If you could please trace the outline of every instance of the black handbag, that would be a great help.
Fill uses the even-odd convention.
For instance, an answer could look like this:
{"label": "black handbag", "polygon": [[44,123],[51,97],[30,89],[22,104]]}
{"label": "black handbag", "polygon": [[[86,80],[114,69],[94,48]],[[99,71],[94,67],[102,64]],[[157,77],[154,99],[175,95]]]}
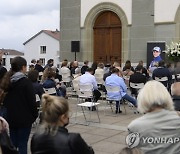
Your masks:
{"label": "black handbag", "polygon": [[2,131],[0,134],[0,145],[2,150],[2,154],[19,154],[19,153],[15,147],[13,145],[6,131]]}

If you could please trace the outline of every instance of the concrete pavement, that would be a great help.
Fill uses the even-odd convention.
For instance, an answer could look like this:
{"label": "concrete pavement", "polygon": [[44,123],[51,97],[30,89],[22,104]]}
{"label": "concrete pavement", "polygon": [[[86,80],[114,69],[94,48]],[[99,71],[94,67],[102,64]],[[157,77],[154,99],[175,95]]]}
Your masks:
{"label": "concrete pavement", "polygon": [[[126,111],[127,112],[125,115],[124,106],[123,108],[121,104],[121,109],[123,112],[119,114],[116,114],[109,108],[106,109],[106,114],[108,114],[108,117],[104,112],[106,102],[101,100],[97,102],[99,102],[100,103],[99,108],[99,113],[101,122],[99,123],[90,122],[88,126],[87,125],[83,125],[81,124],[86,124],[80,107],[78,107],[77,118],[77,122],[82,123],[80,124],[75,123],[75,118],[77,99],[75,98],[71,98],[71,96],[68,100],[70,106],[70,110],[72,114],[71,118],[70,119],[70,123],[67,128],[68,128],[69,132],[73,132],[80,133],[83,138],[88,144],[92,146],[96,154],[118,154],[121,150],[122,148],[126,147],[125,138],[128,133],[127,132],[127,127],[130,122],[135,119],[141,116],[139,115],[141,114],[134,114],[133,110],[127,105],[125,105]],[[91,116],[93,121],[97,121],[97,115],[96,111],[91,111]],[[85,109],[87,117],[89,116],[89,111],[87,108],[86,111]],[[34,133],[35,129],[32,129],[32,131],[31,135]],[[30,147],[30,142],[29,145]],[[30,149],[29,152],[30,154]]]}

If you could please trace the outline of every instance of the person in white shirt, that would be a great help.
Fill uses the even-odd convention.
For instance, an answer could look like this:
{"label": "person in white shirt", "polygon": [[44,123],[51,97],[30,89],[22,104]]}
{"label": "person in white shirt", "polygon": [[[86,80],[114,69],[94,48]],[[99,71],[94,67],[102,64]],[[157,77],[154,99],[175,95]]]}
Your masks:
{"label": "person in white shirt", "polygon": [[66,81],[70,82],[72,79],[71,75],[70,70],[67,66],[68,62],[67,61],[63,61],[62,64],[60,71],[60,73],[62,76],[62,80],[68,82]]}
{"label": "person in white shirt", "polygon": [[104,64],[103,63],[99,63],[97,69],[95,71],[95,75],[94,73],[95,77],[97,75],[102,75],[102,79],[103,78],[104,72]]}
{"label": "person in white shirt", "polygon": [[95,77],[91,74],[93,73],[93,69],[92,68],[88,68],[85,73],[86,74],[81,75],[79,83],[82,84],[92,84],[93,85],[93,89],[94,101],[96,101],[96,103],[99,99],[101,95],[101,94],[98,89],[97,83]]}

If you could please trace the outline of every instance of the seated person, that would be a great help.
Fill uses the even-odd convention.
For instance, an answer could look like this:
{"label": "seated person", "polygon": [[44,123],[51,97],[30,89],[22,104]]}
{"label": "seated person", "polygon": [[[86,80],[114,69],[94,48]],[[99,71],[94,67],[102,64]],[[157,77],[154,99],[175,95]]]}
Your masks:
{"label": "seated person", "polygon": [[53,68],[49,67],[44,70],[43,78],[42,76],[43,80],[42,84],[44,88],[55,88],[58,96],[61,96],[66,97],[66,90],[65,86],[61,86],[61,83],[56,83],[55,81],[55,77],[56,73],[54,72]]}
{"label": "seated person", "polygon": [[129,88],[129,79],[132,74],[134,74],[134,69],[131,65],[130,61],[126,61],[126,63],[123,69],[123,77],[125,81],[127,87],[128,86]]}
{"label": "seated person", "polygon": [[94,75],[96,79],[98,85],[98,89],[101,90],[105,91],[104,90],[105,88],[103,84],[104,84],[103,78],[104,72],[105,74],[104,68],[104,64],[102,63],[98,63],[97,69],[95,70],[95,74]]}
{"label": "seated person", "polygon": [[119,76],[122,77],[123,77],[123,72],[121,66],[120,68],[120,63],[115,61],[112,66],[119,69]]}
{"label": "seated person", "polygon": [[87,69],[88,67],[89,69],[88,63],[90,62],[86,60],[85,62],[84,60],[84,64],[81,69],[81,74],[85,74],[85,73]]}
{"label": "seated person", "polygon": [[65,84],[68,86],[69,86],[68,83],[69,82],[72,80],[71,73],[70,74],[70,69],[68,67],[68,62],[67,61],[63,61],[61,66],[60,73],[62,76],[62,80],[64,83]]}
{"label": "seated person", "polygon": [[[143,115],[140,117],[132,121],[128,126],[128,128],[129,134],[136,133],[139,137],[140,141],[138,145],[138,149],[139,148],[146,154],[179,154],[180,152],[180,142],[167,142],[171,139],[173,140],[176,138],[180,136],[180,118],[178,114],[174,109],[173,102],[171,97],[167,89],[163,84],[157,81],[153,80],[147,82],[138,95],[138,111],[140,111]],[[154,142],[149,142],[144,140],[145,138],[150,140],[150,137],[153,141]],[[158,139],[158,142],[155,142],[155,139]]]}
{"label": "seated person", "polygon": [[168,79],[168,81],[162,81],[162,82],[166,88],[167,87],[169,90],[172,78],[172,75],[168,69],[168,68],[165,67],[165,63],[164,60],[160,60],[162,61],[159,61],[158,68],[153,71],[152,77],[155,81],[155,77],[167,77]]}
{"label": "seated person", "polygon": [[75,72],[74,79],[72,80],[73,88],[76,92],[79,91],[79,82],[81,75],[81,70],[79,69],[78,68]]}
{"label": "seated person", "polygon": [[144,61],[140,60],[137,66],[142,66],[142,74],[146,76],[147,80],[149,78],[149,74],[147,69],[143,66],[143,62]]}
{"label": "seated person", "polygon": [[89,146],[87,144],[83,139],[79,133],[70,133],[69,134],[68,129],[64,128],[68,125],[69,121],[69,107],[68,103],[66,99],[55,96],[51,96],[45,93],[42,97],[42,105],[43,123],[41,127],[33,136],[31,140],[31,150],[32,154],[94,154],[94,153],[93,149]]}
{"label": "seated person", "polygon": [[132,61],[128,60],[125,62],[125,66],[123,68],[123,72],[127,70],[128,69],[129,71],[129,69],[133,72],[134,72],[134,68],[131,66],[131,62]]}
{"label": "seated person", "polygon": [[38,83],[39,72],[36,70],[32,70],[28,72],[28,77],[32,82],[34,89],[35,94],[38,94],[41,99],[42,94],[45,93],[43,87],[40,83]]}
{"label": "seated person", "polygon": [[38,71],[39,72],[43,72],[44,70],[44,68],[42,66],[42,61],[41,60],[37,60],[37,62],[34,69]]}
{"label": "seated person", "polygon": [[[120,93],[119,91],[116,95],[109,93],[109,95],[107,92],[107,96],[108,94],[111,99],[111,97],[114,99],[121,100],[121,98],[122,98],[128,101],[134,105],[135,106],[137,106],[136,100],[132,97],[127,94],[127,88],[123,78],[119,76],[119,69],[115,68],[112,70],[112,74],[108,77],[107,77],[105,81],[105,85],[110,86],[118,86],[120,89]],[[121,113],[119,105],[119,101],[116,101],[116,113],[119,113],[117,112]]]}
{"label": "seated person", "polygon": [[180,111],[180,82],[176,82],[172,84],[171,87],[171,93],[175,108],[176,111]]}
{"label": "seated person", "polygon": [[103,76],[103,80],[105,81],[107,77],[111,75],[112,73],[112,71],[115,67],[114,66],[110,66],[109,71],[110,72],[105,73]]}
{"label": "seated person", "polygon": [[85,73],[86,74],[81,75],[79,82],[79,84],[92,84],[93,86],[93,90],[94,100],[96,103],[99,99],[101,95],[101,94],[98,90],[97,82],[95,78],[92,74],[93,74],[93,69],[92,68],[88,68]]}
{"label": "seated person", "polygon": [[[139,65],[135,68],[135,73],[130,76],[129,83],[131,82],[132,83],[144,83],[145,85],[146,81],[146,76],[142,74],[143,67]],[[130,87],[131,93],[132,95],[133,93],[136,97],[138,93],[136,92],[138,92],[137,89]]]}
{"label": "seated person", "polygon": [[55,80],[57,80],[59,82],[63,81],[62,80],[62,75],[59,74],[59,70],[54,66],[52,67],[54,72],[55,72]]}
{"label": "seated person", "polygon": [[103,79],[104,71],[104,64],[102,63],[98,63],[97,68],[95,71],[95,75],[94,73],[95,77],[97,75],[101,75]]}
{"label": "seated person", "polygon": [[72,67],[70,71],[71,71],[71,75],[72,77],[75,73],[76,68],[77,69],[79,65],[78,61],[74,61]]}

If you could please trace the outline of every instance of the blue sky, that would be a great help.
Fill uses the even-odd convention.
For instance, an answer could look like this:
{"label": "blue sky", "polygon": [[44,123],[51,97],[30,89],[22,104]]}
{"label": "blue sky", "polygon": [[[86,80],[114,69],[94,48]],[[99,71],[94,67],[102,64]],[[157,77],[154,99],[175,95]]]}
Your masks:
{"label": "blue sky", "polygon": [[10,49],[14,49],[19,51],[23,51],[24,49],[23,43],[41,30],[45,29],[52,30],[59,29],[59,12],[60,0],[0,0],[0,48]]}

